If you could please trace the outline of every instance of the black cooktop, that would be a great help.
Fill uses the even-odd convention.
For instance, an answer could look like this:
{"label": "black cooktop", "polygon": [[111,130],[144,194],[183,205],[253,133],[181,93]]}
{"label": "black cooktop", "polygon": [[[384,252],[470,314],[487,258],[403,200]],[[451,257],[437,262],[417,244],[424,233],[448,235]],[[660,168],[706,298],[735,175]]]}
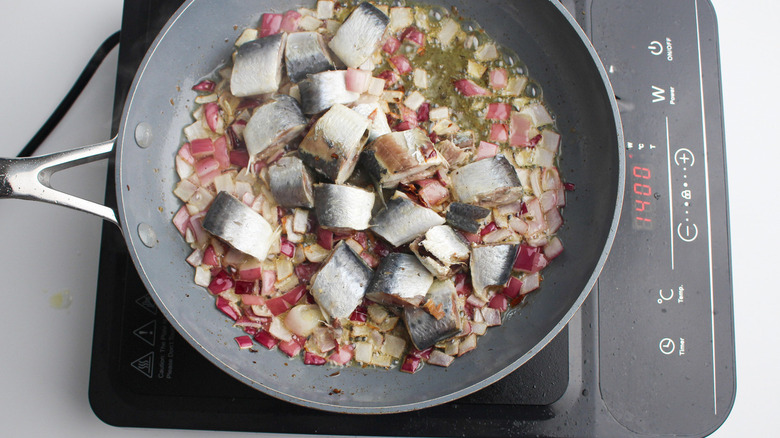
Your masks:
{"label": "black cooktop", "polygon": [[[103,228],[89,392],[90,402],[99,419],[116,426],[349,435],[507,437],[520,436],[704,436],[718,428],[729,414],[735,394],[735,381],[731,274],[718,41],[715,13],[708,1],[562,0],[591,38],[609,74],[620,106],[626,138],[627,184],[621,225],[610,258],[593,292],[567,327],[531,361],[500,381],[472,395],[444,405],[408,413],[379,416],[332,414],[297,406],[263,395],[226,375],[192,349],[157,310],[134,269],[118,228],[108,223]],[[160,28],[181,4],[181,0],[125,0],[116,92],[114,130],[136,69]],[[114,206],[113,166],[110,162],[106,203]]]}

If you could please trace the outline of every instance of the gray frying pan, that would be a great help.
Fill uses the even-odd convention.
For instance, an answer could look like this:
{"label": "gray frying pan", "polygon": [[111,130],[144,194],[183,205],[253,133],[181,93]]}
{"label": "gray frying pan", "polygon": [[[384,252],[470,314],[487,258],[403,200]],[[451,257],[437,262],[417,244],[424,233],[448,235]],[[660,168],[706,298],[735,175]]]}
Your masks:
{"label": "gray frying pan", "polygon": [[[189,0],[176,12],[155,40],[141,64],[128,95],[117,137],[105,143],[38,158],[0,160],[0,196],[40,200],[91,212],[119,225],[137,270],[157,305],[183,337],[220,369],[256,389],[289,402],[323,410],[347,413],[393,413],[429,407],[463,397],[500,379],[530,359],[562,329],[588,295],[606,259],[616,231],[624,186],[623,138],[617,108],[607,76],[590,43],[570,15],[554,0],[439,0],[435,2],[475,20],[501,44],[514,50],[527,65],[531,75],[542,86],[547,104],[555,115],[564,140],[560,168],[564,179],[577,185],[568,196],[563,228],[559,232],[566,251],[546,270],[543,285],[512,317],[480,339],[478,348],[455,361],[448,369],[430,366],[412,375],[393,370],[353,367],[342,368],[336,377],[333,368],[303,365],[301,360],[291,360],[278,351],[261,350],[256,355],[238,349],[232,338],[241,334],[214,306],[213,297],[193,283],[193,269],[184,261],[190,252],[170,220],[180,203],[171,192],[177,180],[173,160],[182,139],[182,128],[189,123],[195,93],[189,88],[230,58],[233,43],[243,28],[257,25],[263,12],[280,12],[300,6],[312,7],[315,1],[259,0],[204,1]],[[49,176],[58,170],[114,155],[117,210],[66,195],[49,188]]]}

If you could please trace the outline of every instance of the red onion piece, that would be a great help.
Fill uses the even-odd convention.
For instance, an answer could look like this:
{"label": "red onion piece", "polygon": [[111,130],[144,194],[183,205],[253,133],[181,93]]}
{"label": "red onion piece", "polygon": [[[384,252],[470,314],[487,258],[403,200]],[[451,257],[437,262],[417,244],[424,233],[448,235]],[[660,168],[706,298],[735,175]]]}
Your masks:
{"label": "red onion piece", "polygon": [[250,306],[255,305],[261,306],[265,304],[265,299],[258,295],[255,295],[249,294],[247,295],[243,295],[242,298],[242,303]]}
{"label": "red onion piece", "polygon": [[225,136],[221,136],[216,140],[214,142],[214,157],[219,163],[221,169],[227,169],[231,164],[229,153],[227,146],[227,141]]}
{"label": "red onion piece", "polygon": [[230,156],[230,163],[241,168],[247,167],[249,164],[249,153],[245,150],[234,150],[236,149],[230,151],[229,158]]}
{"label": "red onion piece", "polygon": [[513,268],[525,272],[532,272],[535,265],[534,260],[537,255],[541,253],[539,248],[521,244],[518,249],[518,252]]}
{"label": "red onion piece", "polygon": [[309,365],[323,365],[326,363],[326,359],[322,357],[306,351],[304,354],[304,364]]}
{"label": "red onion piece", "polygon": [[289,341],[283,341],[279,343],[278,348],[290,357],[294,357],[298,355],[303,348],[303,343],[295,336],[293,336],[293,340]]}
{"label": "red onion piece", "polygon": [[403,31],[400,37],[401,41],[408,41],[413,43],[419,46],[424,46],[425,42],[425,34],[415,27],[414,26],[410,26]]}
{"label": "red onion piece", "polygon": [[371,72],[359,69],[348,68],[345,76],[346,90],[361,94],[367,91],[371,78]]}
{"label": "red onion piece", "polygon": [[387,39],[382,48],[383,51],[389,54],[393,54],[400,48],[401,42],[396,38],[392,36]]}
{"label": "red onion piece", "polygon": [[261,278],[262,286],[262,295],[271,295],[274,290],[274,286],[276,279],[276,272],[272,270],[263,270]]}
{"label": "red onion piece", "polygon": [[478,161],[485,158],[489,158],[494,157],[497,153],[499,149],[498,145],[484,141],[480,141],[474,161]]}
{"label": "red onion piece", "polygon": [[196,139],[191,142],[189,148],[193,157],[197,159],[205,157],[214,154],[214,146],[212,140],[209,138],[204,138],[202,139]]}
{"label": "red onion piece", "polygon": [[234,321],[238,319],[240,315],[227,299],[226,299],[221,296],[217,296],[216,301],[216,307],[226,315]]}
{"label": "red onion piece", "polygon": [[190,220],[190,216],[187,209],[185,205],[182,206],[177,212],[174,216],[172,221],[182,236],[185,236],[186,231],[189,227]]}
{"label": "red onion piece", "polygon": [[493,296],[488,304],[488,307],[498,310],[502,312],[506,310],[508,303],[507,296],[499,293]]}
{"label": "red onion piece", "polygon": [[214,267],[221,266],[215,249],[213,245],[209,245],[204,252],[203,260],[203,264],[208,265]]}
{"label": "red onion piece", "polygon": [[266,301],[265,304],[274,316],[277,316],[287,311],[292,306],[285,300],[281,297],[277,297]]}
{"label": "red onion piece", "polygon": [[385,88],[389,87],[393,85],[400,80],[400,76],[396,72],[392,70],[386,70],[375,76],[378,78],[385,80]]}
{"label": "red onion piece", "polygon": [[353,356],[353,347],[349,345],[337,345],[336,351],[328,357],[328,360],[336,364],[341,365],[345,365],[351,361]]}
{"label": "red onion piece", "polygon": [[202,81],[192,87],[192,90],[197,91],[201,91],[210,92],[214,91],[216,85],[215,82],[208,80],[202,80]]}
{"label": "red onion piece", "polygon": [[368,318],[367,313],[367,309],[364,305],[360,305],[355,309],[349,317],[350,321],[357,322],[366,322]]}
{"label": "red onion piece", "polygon": [[503,289],[502,294],[508,298],[512,299],[516,298],[519,294],[522,287],[522,282],[517,278],[513,276],[510,279],[506,287]]}
{"label": "red onion piece", "polygon": [[422,187],[418,192],[418,194],[423,201],[429,206],[433,206],[438,205],[445,201],[449,196],[449,190],[441,184],[441,182],[437,179],[426,179],[418,182]]}
{"label": "red onion piece", "polygon": [[417,111],[417,115],[416,120],[419,122],[425,122],[429,120],[430,104],[429,102],[423,102],[425,103],[421,104]]}
{"label": "red onion piece", "polygon": [[389,63],[402,75],[409,74],[412,70],[412,66],[408,59],[403,55],[397,55],[389,58]]}
{"label": "red onion piece", "polygon": [[207,289],[213,294],[218,294],[234,287],[234,281],[226,271],[220,270],[218,274],[212,277],[211,281]]}
{"label": "red onion piece", "polygon": [[[246,295],[248,296],[241,299],[246,298],[255,291],[255,282],[251,281],[236,281],[234,287],[236,294],[242,295]],[[253,305],[257,304],[260,305],[264,303],[264,301],[259,303],[249,303],[243,300],[244,304]]]}
{"label": "red onion piece", "polygon": [[295,244],[286,239],[287,238],[282,237],[281,239],[280,252],[290,258],[294,257],[296,247]]}
{"label": "red onion piece", "polygon": [[507,69],[501,68],[490,70],[489,75],[489,85],[494,89],[500,90],[506,87],[508,83],[508,74]]}
{"label": "red onion piece", "polygon": [[480,236],[484,236],[494,231],[498,228],[495,222],[491,222],[485,226],[480,232]]}
{"label": "red onion piece", "polygon": [[433,351],[430,357],[427,361],[429,364],[438,366],[447,367],[454,361],[454,357],[448,355],[439,350],[433,350]]}
{"label": "red onion piece", "polygon": [[498,123],[491,125],[491,130],[489,139],[494,142],[498,142],[502,143],[507,141],[509,139],[508,128],[506,125]]}
{"label": "red onion piece", "polygon": [[548,244],[543,247],[543,252],[545,256],[549,261],[555,258],[563,252],[563,245],[560,239],[556,236],[550,240]]}
{"label": "red onion piece", "polygon": [[290,33],[298,31],[298,23],[302,17],[300,13],[295,10],[288,10],[284,15],[280,24],[280,30],[286,32]]}
{"label": "red onion piece", "polygon": [[290,307],[294,306],[307,292],[305,285],[299,285],[294,288],[280,297],[291,306]]}
{"label": "red onion piece", "polygon": [[490,307],[486,307],[482,309],[482,314],[485,320],[485,323],[489,326],[496,326],[501,325],[502,321],[501,320],[501,314],[500,310]]}
{"label": "red onion piece", "polygon": [[512,112],[510,117],[509,138],[509,142],[510,146],[527,147],[531,145],[529,137],[533,122],[530,116],[516,112]]}
{"label": "red onion piece", "polygon": [[280,32],[283,18],[282,14],[264,13],[261,20],[261,26],[259,34],[259,37],[263,37],[275,34]]}
{"label": "red onion piece", "polygon": [[191,165],[194,165],[195,161],[195,157],[192,155],[190,143],[184,143],[180,149],[179,148],[178,156],[182,158],[186,162]]}
{"label": "red onion piece", "polygon": [[462,79],[453,82],[455,87],[459,92],[465,96],[485,96],[492,95],[490,91],[478,85],[471,80],[467,79]]}
{"label": "red onion piece", "polygon": [[401,367],[401,371],[412,374],[419,370],[421,362],[422,362],[421,358],[414,356],[410,354],[406,356],[406,357]]}
{"label": "red onion piece", "polygon": [[494,102],[489,104],[485,118],[489,120],[499,120],[504,121],[509,120],[511,111],[511,105],[503,103]]}
{"label": "red onion piece", "polygon": [[215,133],[220,131],[223,127],[224,123],[219,113],[219,105],[215,102],[210,102],[203,105],[204,116],[209,127]]}
{"label": "red onion piece", "polygon": [[379,259],[377,258],[372,254],[366,251],[364,251],[360,253],[360,256],[362,260],[372,269],[376,268],[379,264]]}
{"label": "red onion piece", "polygon": [[[198,161],[195,165],[196,174],[201,178],[201,182],[204,186],[208,184],[203,182],[203,177],[208,175],[215,171],[219,169],[220,163],[215,159],[211,157],[207,157]],[[214,177],[211,177],[212,182]]]}
{"label": "red onion piece", "polygon": [[320,227],[317,232],[317,243],[325,249],[330,250],[333,248],[333,232]]}
{"label": "red onion piece", "polygon": [[272,349],[280,342],[275,338],[271,334],[264,330],[260,330],[254,335],[254,340],[268,349]]}
{"label": "red onion piece", "polygon": [[239,336],[235,338],[234,339],[238,345],[240,349],[247,349],[253,346],[253,341],[251,337],[246,335],[242,335],[244,336]]}
{"label": "red onion piece", "polygon": [[295,266],[294,270],[296,275],[301,282],[308,283],[309,281],[317,271],[321,265],[320,263],[313,263],[305,262]]}
{"label": "red onion piece", "polygon": [[546,213],[545,214],[544,219],[547,225],[547,230],[550,234],[554,233],[561,227],[563,223],[563,219],[559,212],[558,208],[553,208]]}

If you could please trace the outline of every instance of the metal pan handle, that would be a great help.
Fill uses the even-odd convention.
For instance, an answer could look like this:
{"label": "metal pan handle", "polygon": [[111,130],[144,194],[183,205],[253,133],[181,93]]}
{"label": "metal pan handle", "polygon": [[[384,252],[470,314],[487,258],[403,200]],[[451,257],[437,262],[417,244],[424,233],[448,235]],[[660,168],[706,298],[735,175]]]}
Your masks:
{"label": "metal pan handle", "polygon": [[115,137],[105,142],[66,151],[40,156],[25,158],[0,158],[0,198],[11,198],[41,201],[63,206],[93,214],[108,221],[118,225],[117,214],[113,209],[97,203],[70,195],[52,188],[50,183],[52,175],[61,170],[88,163],[108,158],[113,153],[116,139]]}

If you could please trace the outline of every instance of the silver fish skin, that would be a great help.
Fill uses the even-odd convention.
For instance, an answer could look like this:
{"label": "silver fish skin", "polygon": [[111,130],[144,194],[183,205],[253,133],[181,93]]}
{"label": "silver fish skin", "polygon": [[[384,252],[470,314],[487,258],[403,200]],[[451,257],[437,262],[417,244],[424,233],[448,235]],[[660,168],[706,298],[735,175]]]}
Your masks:
{"label": "silver fish skin", "polygon": [[268,168],[269,185],[272,193],[278,205],[290,208],[294,207],[311,208],[314,206],[314,201],[312,184],[313,178],[311,171],[306,167],[300,159],[294,156],[285,156],[277,161]]}
{"label": "silver fish skin", "polygon": [[492,207],[510,203],[521,199],[523,195],[523,189],[515,169],[504,156],[499,154],[493,157],[480,160],[469,164],[455,170],[450,173],[452,188],[459,202],[479,205],[485,207]]}
{"label": "silver fish skin", "polygon": [[298,154],[305,164],[338,184],[344,183],[351,175],[356,165],[369,134],[368,132],[369,122],[367,118],[341,104],[336,104],[318,120],[299,145]]}
{"label": "silver fish skin", "polygon": [[379,212],[372,220],[372,230],[394,246],[400,246],[410,242],[424,233],[434,226],[444,224],[444,219],[432,210],[421,206],[413,202],[401,192],[396,192],[387,203],[387,207]]}
{"label": "silver fish skin", "polygon": [[367,170],[386,188],[396,187],[400,183],[406,183],[430,176],[445,162],[437,152],[425,131],[419,128],[413,128],[405,131],[393,132],[378,137],[365,148],[362,159]]}
{"label": "silver fish skin", "polygon": [[271,35],[247,42],[241,45],[237,50],[231,76],[230,85],[231,93],[238,97],[243,97],[276,92],[281,82],[284,50],[287,36],[284,32],[279,34]]}
{"label": "silver fish skin", "polygon": [[448,225],[439,225],[432,228],[426,232],[424,236],[417,239],[409,246],[423,265],[433,274],[440,279],[451,277],[454,273],[452,266],[460,263],[464,263],[468,260],[470,253],[470,248],[468,242],[458,233]]}
{"label": "silver fish skin", "polygon": [[432,275],[420,262],[414,255],[400,253],[391,253],[382,259],[376,269],[371,282],[366,292],[366,297],[375,302],[398,307],[413,306],[419,306],[422,302],[434,280]]}
{"label": "silver fish skin", "polygon": [[257,159],[265,159],[274,155],[290,142],[302,134],[307,125],[307,121],[295,99],[287,95],[278,95],[272,100],[256,108],[245,128],[243,135],[250,157]]}
{"label": "silver fish skin", "polygon": [[339,28],[329,44],[331,49],[347,67],[357,68],[365,62],[379,47],[389,22],[389,17],[370,3],[364,2],[359,5],[348,17]]}
{"label": "silver fish skin", "polygon": [[318,222],[320,226],[337,231],[358,230],[364,230],[368,228],[370,223],[374,202],[376,198],[374,193],[358,188],[344,185],[326,184],[314,184],[314,206]]}
{"label": "silver fish skin", "polygon": [[436,305],[440,305],[444,316],[438,320],[424,309],[419,307],[408,307],[404,309],[404,320],[411,339],[417,349],[422,350],[432,347],[438,342],[448,339],[460,333],[461,329],[461,320],[456,303],[457,295],[454,284],[452,280],[435,280],[429,290],[425,298],[432,300]]}
{"label": "silver fish skin", "polygon": [[288,34],[287,38],[285,54],[285,63],[288,75],[293,82],[299,82],[307,77],[307,75],[322,72],[328,70],[335,70],[335,65],[329,55],[321,34],[317,32],[296,32]]}
{"label": "silver fish skin", "polygon": [[518,245],[514,244],[493,244],[491,245],[477,245],[472,247],[472,253],[470,263],[470,269],[474,294],[483,299],[487,298],[488,289],[492,287],[502,287],[509,281],[514,263],[517,255]]}
{"label": "silver fish skin", "polygon": [[347,318],[362,301],[373,274],[373,272],[351,248],[342,240],[336,246],[312,279],[310,289],[310,293],[325,314],[331,318]]}
{"label": "silver fish skin", "polygon": [[363,103],[353,106],[352,109],[365,116],[371,121],[369,138],[368,141],[371,142],[380,136],[391,133],[392,131],[387,121],[387,116],[376,101],[369,103]]}
{"label": "silver fish skin", "polygon": [[473,234],[478,233],[481,226],[480,221],[489,215],[492,212],[488,209],[474,205],[454,202],[448,206],[446,213],[446,219],[447,223],[454,227]]}
{"label": "silver fish skin", "polygon": [[332,71],[325,71],[310,75],[305,79],[299,82],[299,87],[303,112],[308,115],[318,114],[329,109],[336,104],[346,105],[354,102],[361,96],[357,93],[347,90],[346,85],[346,70],[336,70]]}
{"label": "silver fish skin", "polygon": [[274,230],[266,219],[239,200],[227,192],[220,192],[216,197],[204,218],[203,227],[206,231],[228,243],[234,248],[259,260],[264,260],[267,256],[274,237]]}

